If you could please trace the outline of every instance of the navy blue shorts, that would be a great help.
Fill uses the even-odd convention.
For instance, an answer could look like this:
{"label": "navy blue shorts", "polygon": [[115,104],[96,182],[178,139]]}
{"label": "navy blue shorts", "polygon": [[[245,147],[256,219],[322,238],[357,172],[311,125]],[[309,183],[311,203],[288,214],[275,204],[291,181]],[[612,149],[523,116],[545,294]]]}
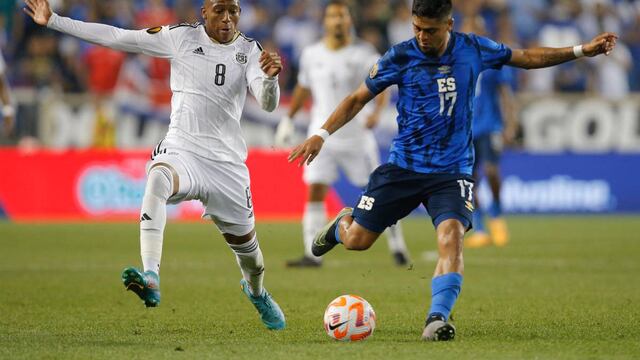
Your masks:
{"label": "navy blue shorts", "polygon": [[477,136],[473,141],[475,154],[475,163],[476,167],[484,163],[497,164],[499,163],[503,146],[502,137],[502,133],[490,133]]}
{"label": "navy blue shorts", "polygon": [[387,228],[408,215],[421,204],[425,206],[436,228],[443,220],[454,219],[460,220],[467,229],[471,228],[472,220],[474,188],[474,181],[471,176],[463,174],[425,174],[407,170],[392,164],[384,164],[379,167],[370,175],[369,182],[354,209],[353,216],[356,222],[365,228],[376,233],[381,233]]}

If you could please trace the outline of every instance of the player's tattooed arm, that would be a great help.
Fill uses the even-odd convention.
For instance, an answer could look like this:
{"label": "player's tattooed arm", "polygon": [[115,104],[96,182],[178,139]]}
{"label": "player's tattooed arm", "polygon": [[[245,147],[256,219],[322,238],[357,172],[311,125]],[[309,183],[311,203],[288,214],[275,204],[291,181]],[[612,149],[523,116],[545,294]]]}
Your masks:
{"label": "player's tattooed arm", "polygon": [[[345,98],[338,106],[321,128],[321,130],[325,130],[330,134],[335,132],[355,117],[367,103],[375,97],[364,83],[358,89]],[[310,164],[320,151],[324,143],[324,139],[319,135],[312,135],[303,143],[294,148],[288,158],[289,163],[300,159],[300,167],[305,163]]]}
{"label": "player's tattooed arm", "polygon": [[[573,47],[566,47],[564,48],[538,48],[513,50],[512,57],[508,65],[526,69],[533,69],[549,67],[561,64],[576,59],[577,57]],[[592,57],[603,54],[609,55],[615,47],[618,36],[612,33],[602,33],[588,43],[583,45],[581,50],[585,56]]]}

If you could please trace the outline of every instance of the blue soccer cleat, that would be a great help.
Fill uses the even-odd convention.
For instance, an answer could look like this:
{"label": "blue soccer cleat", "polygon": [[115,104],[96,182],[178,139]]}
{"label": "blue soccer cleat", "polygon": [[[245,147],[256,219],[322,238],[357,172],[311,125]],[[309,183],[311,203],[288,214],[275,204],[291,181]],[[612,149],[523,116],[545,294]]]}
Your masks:
{"label": "blue soccer cleat", "polygon": [[125,268],[122,274],[122,280],[126,289],[134,292],[144,303],[146,307],[157,307],[160,302],[160,287],[159,289],[160,282],[159,277],[156,273],[151,271],[144,272],[132,267]]}
{"label": "blue soccer cleat", "polygon": [[255,297],[250,293],[248,282],[244,278],[240,282],[242,290],[256,308],[260,315],[262,321],[269,330],[280,330],[285,328],[286,324],[284,314],[277,303],[273,299],[268,291],[265,288],[261,296]]}

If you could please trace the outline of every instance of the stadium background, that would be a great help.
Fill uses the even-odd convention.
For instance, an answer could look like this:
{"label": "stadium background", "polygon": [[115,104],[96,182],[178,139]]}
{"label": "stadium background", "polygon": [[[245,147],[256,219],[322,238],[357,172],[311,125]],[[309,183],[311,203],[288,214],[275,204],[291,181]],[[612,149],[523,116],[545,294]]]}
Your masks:
{"label": "stadium background", "polygon": [[[18,125],[9,138],[0,132],[0,212],[9,219],[0,223],[0,359],[251,359],[426,359],[640,359],[640,313],[639,260],[640,192],[637,185],[640,165],[639,57],[640,45],[640,1],[554,1],[540,0],[456,1],[456,21],[481,11],[494,36],[515,45],[573,45],[603,29],[619,32],[628,52],[619,47],[612,57],[571,63],[555,70],[520,72],[516,83],[521,130],[518,146],[506,152],[504,199],[511,239],[509,246],[465,249],[465,284],[453,316],[458,332],[453,343],[424,343],[419,340],[430,298],[430,280],[438,257],[434,229],[423,215],[402,222],[412,262],[408,267],[394,266],[383,239],[364,254],[336,248],[318,270],[285,268],[286,261],[302,254],[301,221],[269,221],[300,218],[305,195],[300,168],[285,163],[286,150],[272,149],[274,128],[287,108],[299,49],[320,35],[318,21],[322,1],[243,0],[242,30],[284,55],[287,63],[280,79],[283,91],[282,106],[271,115],[260,111],[249,95],[242,123],[252,151],[249,158],[260,242],[267,266],[265,283],[287,315],[287,329],[277,332],[265,331],[251,305],[239,293],[237,262],[212,223],[200,220],[198,202],[171,209],[162,252],[162,306],[149,310],[121,286],[120,269],[140,263],[138,212],[144,184],[143,164],[167,127],[167,63],[97,48],[35,26],[20,13],[21,2],[0,0],[0,46],[8,63],[8,74],[18,105]],[[115,0],[57,1],[55,10],[73,17],[137,28],[194,19],[200,2]],[[365,342],[348,344],[332,341],[322,328],[322,313],[330,300],[345,292],[364,296],[377,312],[377,329]],[[412,36],[404,3],[370,0],[355,6],[359,34],[384,51],[389,44]],[[384,153],[395,130],[394,109],[391,105],[376,132]],[[350,202],[359,192],[341,180],[329,200],[331,210]],[[307,111],[297,117],[298,140],[304,139]]]}
{"label": "stadium background", "polygon": [[[20,2],[3,1],[0,10],[0,42],[8,67],[8,78],[18,105],[17,123],[13,133],[0,136],[3,175],[0,179],[0,216],[15,220],[136,219],[144,185],[143,162],[167,129],[170,97],[168,62],[139,55],[129,55],[88,44],[36,26],[20,12]],[[486,0],[455,1],[457,25],[465,16],[482,15],[490,36],[514,47],[571,45],[585,41],[603,30],[620,33],[618,47],[612,56],[570,63],[551,70],[520,71],[513,86],[517,93],[520,130],[518,145],[507,150],[504,159],[504,209],[509,213],[612,213],[640,211],[640,194],[636,184],[640,169],[640,59],[640,1],[616,0]],[[280,80],[283,91],[281,106],[272,114],[263,113],[250,96],[241,122],[251,150],[249,159],[257,220],[300,218],[306,192],[300,178],[301,169],[285,164],[286,150],[273,148],[273,130],[286,110],[297,72],[297,62],[301,49],[321,36],[320,21],[323,1],[297,0],[242,1],[241,31],[259,40],[268,49],[280,51],[286,65]],[[115,0],[105,1],[51,1],[55,11],[81,20],[102,22],[126,28],[139,28],[198,20],[200,0]],[[392,44],[411,38],[410,1],[373,1],[352,1],[357,34],[384,52]],[[394,104],[390,104],[376,133],[383,157],[396,129]],[[353,202],[360,192],[341,179],[328,199],[331,211]],[[169,211],[174,219],[198,219],[200,206],[196,203],[185,203]],[[308,112],[304,110],[296,119],[298,141],[305,139]],[[480,186],[480,197],[488,195],[487,186]]]}

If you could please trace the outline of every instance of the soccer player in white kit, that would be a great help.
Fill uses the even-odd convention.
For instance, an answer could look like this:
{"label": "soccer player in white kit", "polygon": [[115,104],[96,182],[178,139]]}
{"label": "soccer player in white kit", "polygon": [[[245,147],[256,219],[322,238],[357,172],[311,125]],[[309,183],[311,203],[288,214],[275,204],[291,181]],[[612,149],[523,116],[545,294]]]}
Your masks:
{"label": "soccer player in white kit", "polygon": [[125,286],[136,293],[148,307],[156,307],[160,303],[159,274],[164,229],[166,222],[166,204],[198,198],[205,207],[203,217],[213,220],[235,254],[243,276],[241,282],[242,290],[257,309],[265,326],[270,329],[281,329],[285,327],[285,317],[278,305],[263,287],[264,266],[263,257],[256,236],[248,170],[245,164],[247,150],[239,123],[248,87],[264,110],[273,111],[279,103],[279,90],[277,76],[283,68],[278,54],[265,52],[257,42],[242,35],[237,29],[241,8],[238,0],[205,0],[201,10],[203,24],[185,24],[157,27],[144,30],[125,30],[101,24],[86,23],[59,16],[52,12],[47,0],[26,0],[25,12],[37,23],[93,43],[119,50],[141,53],[169,59],[171,63],[171,87],[173,91],[171,121],[167,135],[156,147],[147,166],[148,177],[142,204],[140,223],[141,254],[144,272],[134,268],[125,269],[122,276]]}
{"label": "soccer player in white kit", "polygon": [[[292,119],[309,97],[313,96],[312,121],[308,129],[309,136],[318,130],[344,97],[356,89],[380,56],[373,46],[352,36],[352,22],[348,6],[345,1],[333,0],[326,5],[324,16],[324,37],[318,42],[305,48],[301,56],[298,83],[294,90],[292,101],[288,115],[281,120],[276,133],[276,146],[286,146],[294,131]],[[327,140],[324,149],[312,163],[305,167],[303,179],[309,186],[308,200],[303,218],[304,257],[286,263],[291,267],[316,267],[321,265],[321,258],[311,254],[311,246],[315,235],[327,221],[324,201],[330,185],[337,181],[339,168],[343,171],[354,185],[364,187],[368,182],[369,176],[380,163],[377,145],[371,129],[377,125],[380,113],[388,103],[388,97],[380,96],[377,100],[375,107],[344,127],[341,131]],[[408,254],[399,223],[389,228],[387,234],[389,247],[398,265],[405,265],[408,261]]]}
{"label": "soccer player in white kit", "polygon": [[0,114],[3,119],[3,127],[2,127],[4,135],[8,138],[10,136],[15,123],[15,115],[16,111],[13,103],[13,99],[6,75],[6,66],[1,50],[0,53],[0,100],[2,105],[0,109]]}

